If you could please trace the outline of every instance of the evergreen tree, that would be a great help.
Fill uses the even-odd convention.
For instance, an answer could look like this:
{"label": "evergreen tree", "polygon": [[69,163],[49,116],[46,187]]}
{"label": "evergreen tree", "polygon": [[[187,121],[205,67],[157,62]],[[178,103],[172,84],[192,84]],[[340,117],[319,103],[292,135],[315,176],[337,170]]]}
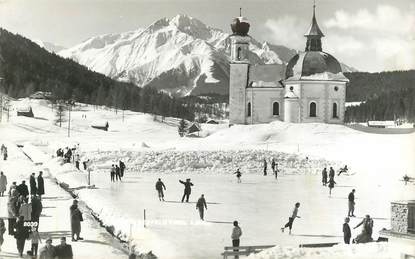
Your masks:
{"label": "evergreen tree", "polygon": [[179,123],[178,130],[178,134],[179,132],[180,137],[183,137],[184,136],[186,132],[187,124],[185,120],[183,119],[181,119]]}

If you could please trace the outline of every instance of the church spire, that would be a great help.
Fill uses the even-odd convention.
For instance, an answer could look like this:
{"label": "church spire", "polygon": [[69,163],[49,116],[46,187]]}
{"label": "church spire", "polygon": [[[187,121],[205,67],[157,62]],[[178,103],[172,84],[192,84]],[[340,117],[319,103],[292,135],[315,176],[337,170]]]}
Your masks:
{"label": "church spire", "polygon": [[312,22],[308,30],[304,35],[307,39],[307,41],[305,51],[322,51],[322,49],[321,38],[325,36],[319,27],[315,16],[315,10],[316,6],[315,4],[315,0],[314,1]]}

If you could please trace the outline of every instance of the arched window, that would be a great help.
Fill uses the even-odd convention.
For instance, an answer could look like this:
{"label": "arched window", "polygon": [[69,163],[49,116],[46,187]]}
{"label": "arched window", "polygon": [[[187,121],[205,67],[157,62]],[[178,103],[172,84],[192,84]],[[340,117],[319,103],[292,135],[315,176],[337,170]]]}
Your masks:
{"label": "arched window", "polygon": [[278,102],[274,102],[273,105],[273,115],[275,116],[279,116],[279,104]]}
{"label": "arched window", "polygon": [[249,102],[247,106],[247,115],[248,117],[251,116],[251,103]]}
{"label": "arched window", "polygon": [[241,60],[241,57],[242,51],[241,47],[238,47],[237,52],[237,60]]}
{"label": "arched window", "polygon": [[309,106],[309,116],[312,117],[316,117],[316,107],[317,109],[316,104],[315,102],[311,102]]}
{"label": "arched window", "polygon": [[333,117],[334,118],[338,118],[337,103],[333,103],[332,111]]}

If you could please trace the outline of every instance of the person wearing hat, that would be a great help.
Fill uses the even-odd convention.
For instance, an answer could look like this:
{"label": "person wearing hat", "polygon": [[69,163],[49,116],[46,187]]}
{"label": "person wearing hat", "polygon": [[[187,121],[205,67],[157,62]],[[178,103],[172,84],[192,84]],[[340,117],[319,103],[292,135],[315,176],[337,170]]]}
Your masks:
{"label": "person wearing hat", "polygon": [[179,182],[185,186],[184,193],[182,197],[181,203],[182,201],[183,203],[186,196],[186,202],[189,202],[189,197],[191,193],[191,186],[193,186],[193,183],[190,182],[190,178],[186,179],[186,182],[179,180]]}
{"label": "person wearing hat", "polygon": [[52,240],[51,238],[47,238],[46,240],[46,244],[40,251],[39,259],[54,259],[56,255],[56,251],[54,246],[52,244]]}
{"label": "person wearing hat", "polygon": [[56,250],[55,256],[59,259],[71,259],[73,258],[73,254],[71,245],[67,244],[66,241],[66,237],[61,237],[61,244],[55,247],[55,252]]}
{"label": "person wearing hat", "polygon": [[[74,199],[73,204],[70,208],[71,227],[72,235],[72,241],[83,240],[83,239],[84,238],[80,237],[81,227],[81,221],[83,221],[82,213],[81,212],[78,207],[78,201]],[[75,239],[74,235],[75,236],[76,234],[77,238]]]}

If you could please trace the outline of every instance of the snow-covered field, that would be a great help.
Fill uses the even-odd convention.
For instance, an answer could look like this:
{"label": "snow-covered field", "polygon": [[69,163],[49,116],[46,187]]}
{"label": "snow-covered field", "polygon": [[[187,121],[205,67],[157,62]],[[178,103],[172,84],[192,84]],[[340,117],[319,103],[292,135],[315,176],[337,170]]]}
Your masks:
{"label": "snow-covered field", "polygon": [[[230,245],[231,222],[238,219],[243,230],[241,245],[280,245],[279,254],[287,246],[294,247],[303,243],[326,242],[342,242],[341,226],[347,211],[347,194],[355,187],[357,200],[356,208],[357,218],[352,220],[351,226],[356,225],[363,215],[370,214],[375,220],[375,239],[379,230],[390,226],[390,200],[411,199],[415,198],[414,185],[405,186],[400,180],[404,174],[415,176],[414,156],[415,134],[396,135],[363,133],[340,125],[312,124],[291,124],[280,122],[258,125],[236,125],[229,128],[225,125],[202,125],[204,138],[180,138],[175,127],[156,121],[149,115],[125,111],[123,120],[122,113],[85,105],[77,107],[71,113],[71,138],[67,137],[67,122],[60,128],[53,124],[54,114],[48,102],[22,100],[15,104],[30,102],[36,118],[12,117],[8,123],[0,124],[0,135],[9,141],[25,145],[24,150],[60,181],[67,183],[72,188],[76,188],[80,198],[99,215],[105,224],[113,227],[120,237],[133,240],[141,251],[151,250],[162,258],[219,258],[224,245]],[[72,146],[79,143],[83,159],[89,158],[93,160],[92,182],[97,188],[91,189],[80,188],[88,183],[86,173],[76,171],[73,165],[60,165],[60,161],[52,156],[58,147]],[[190,199],[193,203],[203,193],[209,203],[205,222],[199,222],[194,203],[180,204],[183,186],[177,180],[191,178],[195,185]],[[321,186],[320,171],[325,165],[337,168],[346,163],[351,169],[351,174],[336,177],[337,184],[330,199],[327,188]],[[127,173],[122,183],[110,183],[108,167],[121,158],[127,165]],[[296,201],[302,202],[299,214],[303,217],[295,221],[292,236],[281,233],[279,229],[287,219]],[[277,181],[272,175],[262,176],[261,160],[275,158],[282,172]],[[165,203],[159,202],[154,187],[157,178],[162,178],[167,187]],[[108,132],[91,128],[91,122],[104,124],[107,120],[110,126]],[[311,253],[292,248],[294,252],[287,254],[303,253],[302,257],[290,256],[285,258],[317,258]],[[233,173],[239,166],[243,173],[242,184],[237,184]],[[340,247],[326,250],[333,252],[338,259],[346,248]],[[276,249],[264,252],[261,258],[278,258],[271,255]],[[147,228],[143,227],[143,212],[145,208],[147,216]],[[387,248],[371,247],[373,253]],[[361,229],[356,229],[352,235],[357,235]]]}

